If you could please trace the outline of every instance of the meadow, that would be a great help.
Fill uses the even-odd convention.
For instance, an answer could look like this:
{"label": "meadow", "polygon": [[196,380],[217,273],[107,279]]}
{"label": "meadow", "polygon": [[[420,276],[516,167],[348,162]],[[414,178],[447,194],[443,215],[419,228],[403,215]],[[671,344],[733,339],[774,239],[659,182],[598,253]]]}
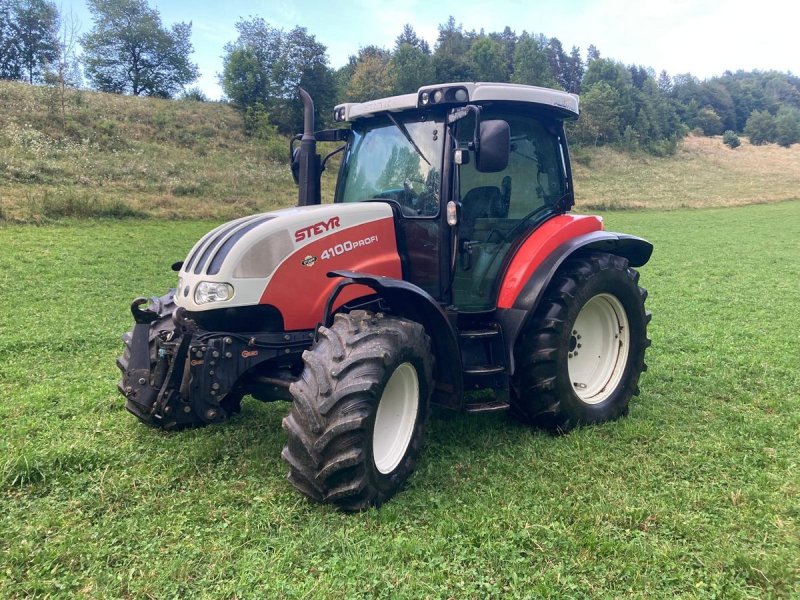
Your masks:
{"label": "meadow", "polygon": [[419,468],[404,491],[381,509],[351,516],[305,501],[290,488],[279,455],[285,438],[279,424],[289,405],[245,400],[243,413],[224,425],[176,433],[150,431],[125,411],[116,387],[120,334],[130,326],[129,304],[136,295],[161,293],[174,283],[169,269],[216,220],[173,222],[156,219],[57,219],[38,226],[0,224],[0,542],[0,597],[427,598],[793,598],[800,594],[800,350],[796,333],[800,303],[800,201],[717,209],[604,212],[608,227],[650,238],[657,250],[642,272],[653,316],[647,371],[627,419],[555,437],[518,425],[499,415],[434,414]]}

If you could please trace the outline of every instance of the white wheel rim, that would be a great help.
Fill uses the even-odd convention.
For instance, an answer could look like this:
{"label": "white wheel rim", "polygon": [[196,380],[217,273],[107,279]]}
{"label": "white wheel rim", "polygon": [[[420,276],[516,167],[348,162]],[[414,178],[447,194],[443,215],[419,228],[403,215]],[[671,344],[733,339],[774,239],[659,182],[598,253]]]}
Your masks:
{"label": "white wheel rim", "polygon": [[598,404],[608,399],[620,383],[626,367],[630,343],[630,333],[627,315],[621,303],[615,296],[608,294],[600,294],[591,298],[581,309],[576,319],[571,333],[568,357],[568,371],[573,390],[580,400],[588,404]]}
{"label": "white wheel rim", "polygon": [[419,402],[419,382],[416,368],[408,361],[398,366],[387,382],[377,408],[372,445],[374,463],[379,472],[383,474],[391,473],[399,464],[405,455],[412,438],[415,426]]}

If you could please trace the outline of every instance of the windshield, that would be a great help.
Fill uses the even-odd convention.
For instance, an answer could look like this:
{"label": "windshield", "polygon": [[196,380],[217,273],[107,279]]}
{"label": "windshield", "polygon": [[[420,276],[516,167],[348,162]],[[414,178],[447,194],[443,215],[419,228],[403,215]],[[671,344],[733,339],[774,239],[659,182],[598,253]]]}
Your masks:
{"label": "windshield", "polygon": [[337,196],[339,202],[357,202],[372,199],[384,199],[398,202],[405,216],[431,217],[438,214],[444,126],[442,121],[419,115],[408,116],[394,115],[359,121],[353,124],[351,140],[344,158]]}

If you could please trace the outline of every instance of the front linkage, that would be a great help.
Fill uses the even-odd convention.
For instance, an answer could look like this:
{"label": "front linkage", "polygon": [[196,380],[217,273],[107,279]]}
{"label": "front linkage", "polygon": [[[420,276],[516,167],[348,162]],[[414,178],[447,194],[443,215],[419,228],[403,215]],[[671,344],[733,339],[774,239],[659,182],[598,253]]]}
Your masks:
{"label": "front linkage", "polygon": [[[125,351],[117,363],[123,375],[118,388],[126,398],[126,409],[147,424],[164,429],[172,429],[221,422],[240,409],[241,398],[246,393],[242,376],[262,363],[287,355],[299,354],[312,343],[310,332],[279,332],[246,334],[217,332],[211,333],[201,330],[182,308],[176,307],[171,292],[164,296],[152,299],[148,307],[143,309],[146,299],[138,298],[130,305],[135,324],[133,329],[124,335]],[[278,378],[260,377],[256,383],[261,391],[267,389],[275,399],[287,399],[289,381]]]}

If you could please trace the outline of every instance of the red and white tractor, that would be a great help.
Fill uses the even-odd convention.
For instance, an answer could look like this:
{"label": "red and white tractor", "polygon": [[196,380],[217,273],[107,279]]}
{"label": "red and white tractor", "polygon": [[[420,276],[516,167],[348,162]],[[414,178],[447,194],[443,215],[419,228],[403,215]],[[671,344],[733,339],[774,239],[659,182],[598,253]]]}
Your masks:
{"label": "red and white tractor", "polygon": [[[149,425],[170,429],[221,422],[239,410],[242,396],[293,402],[283,424],[288,440],[283,452],[292,485],[309,498],[351,511],[379,505],[393,497],[413,471],[421,448],[431,404],[469,413],[509,410],[514,417],[557,433],[624,416],[645,366],[648,314],[636,269],[648,262],[653,246],[641,238],[605,231],[600,217],[569,214],[575,195],[563,122],[579,116],[578,97],[562,91],[500,83],[457,83],[421,87],[417,93],[336,106],[334,115],[341,128],[313,132],[313,101],[304,91],[305,130],[292,141],[292,171],[299,184],[299,206],[241,218],[221,225],[197,241],[177,270],[177,288],[157,299],[137,298],[130,307],[136,324],[124,337],[120,388],[129,411]],[[330,155],[343,152],[333,204],[320,203],[320,175]],[[316,141],[341,142],[339,148],[321,160]]]}

